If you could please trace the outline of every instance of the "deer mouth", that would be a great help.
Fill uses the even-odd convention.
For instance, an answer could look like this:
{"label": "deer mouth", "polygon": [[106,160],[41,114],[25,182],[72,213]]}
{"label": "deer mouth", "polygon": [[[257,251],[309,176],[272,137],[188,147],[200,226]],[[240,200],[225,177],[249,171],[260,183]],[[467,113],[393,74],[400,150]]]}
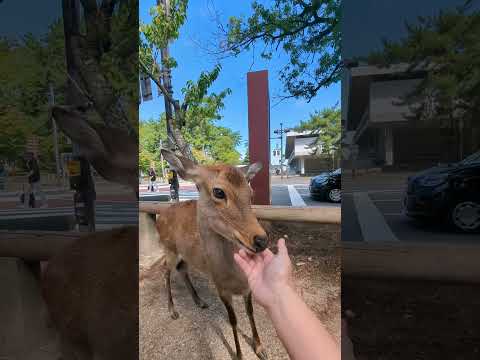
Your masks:
{"label": "deer mouth", "polygon": [[243,248],[249,251],[250,253],[255,254],[256,252],[256,251],[246,245],[242,242],[240,240],[236,239],[237,243]]}
{"label": "deer mouth", "polygon": [[240,247],[245,249],[249,252],[253,254],[257,253],[256,252],[255,250],[250,247],[240,240],[241,238],[241,236],[239,232],[238,231],[234,231],[235,242],[240,245]]}

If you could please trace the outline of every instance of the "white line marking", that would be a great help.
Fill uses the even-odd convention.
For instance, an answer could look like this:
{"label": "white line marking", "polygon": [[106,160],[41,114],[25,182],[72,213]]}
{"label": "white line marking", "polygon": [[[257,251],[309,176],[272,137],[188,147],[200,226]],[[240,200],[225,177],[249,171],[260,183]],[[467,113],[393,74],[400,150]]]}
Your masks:
{"label": "white line marking", "polygon": [[288,185],[288,190],[292,206],[300,207],[304,207],[307,205],[306,204],[303,199],[295,188],[294,185]]}
{"label": "white line marking", "polygon": [[375,203],[380,202],[400,202],[404,199],[377,199],[375,200],[371,200]]}
{"label": "white line marking", "polygon": [[373,203],[367,193],[363,192],[364,193],[354,193],[353,198],[359,223],[360,225],[363,237],[366,242],[372,242],[399,241],[386,222],[384,217]]}
{"label": "white line marking", "polygon": [[291,186],[300,187],[304,187],[308,188],[309,185],[307,184],[271,184],[271,187],[280,187]]}

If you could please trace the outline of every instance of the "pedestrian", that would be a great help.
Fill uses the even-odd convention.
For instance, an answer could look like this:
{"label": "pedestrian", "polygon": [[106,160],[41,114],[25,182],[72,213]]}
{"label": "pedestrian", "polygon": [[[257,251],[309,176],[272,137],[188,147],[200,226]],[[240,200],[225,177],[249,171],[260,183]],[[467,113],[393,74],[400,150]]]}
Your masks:
{"label": "pedestrian", "polygon": [[24,199],[23,206],[26,207],[28,203],[31,203],[32,207],[34,207],[35,202],[29,200],[33,194],[33,199],[40,197],[42,202],[41,208],[47,208],[48,206],[46,195],[41,188],[41,177],[38,162],[33,152],[27,152],[25,155],[26,166],[28,171],[27,176],[28,183],[26,192],[24,195]]}
{"label": "pedestrian", "polygon": [[156,190],[154,189],[156,178],[156,173],[154,169],[152,168],[150,168],[148,173],[149,179],[149,186],[148,191],[149,189],[152,193],[153,192]]}
{"label": "pedestrian", "polygon": [[5,186],[7,175],[8,175],[7,170],[7,169],[3,160],[0,160],[0,191],[1,191],[5,190],[6,184]]}
{"label": "pedestrian", "polygon": [[179,183],[177,173],[171,169],[169,169],[167,174],[168,180],[169,185],[170,183],[170,193],[172,200],[178,200]]}

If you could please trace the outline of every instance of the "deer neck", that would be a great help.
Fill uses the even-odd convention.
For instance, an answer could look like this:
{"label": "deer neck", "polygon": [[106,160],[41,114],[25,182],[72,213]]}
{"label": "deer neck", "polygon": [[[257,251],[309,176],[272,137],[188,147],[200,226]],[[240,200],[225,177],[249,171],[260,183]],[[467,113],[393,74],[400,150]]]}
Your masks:
{"label": "deer neck", "polygon": [[216,285],[225,289],[229,289],[232,293],[237,294],[244,293],[248,287],[247,281],[244,275],[236,264],[233,257],[234,253],[239,250],[238,246],[220,235],[211,228],[207,217],[197,208],[197,219],[199,232],[205,259],[209,271]]}

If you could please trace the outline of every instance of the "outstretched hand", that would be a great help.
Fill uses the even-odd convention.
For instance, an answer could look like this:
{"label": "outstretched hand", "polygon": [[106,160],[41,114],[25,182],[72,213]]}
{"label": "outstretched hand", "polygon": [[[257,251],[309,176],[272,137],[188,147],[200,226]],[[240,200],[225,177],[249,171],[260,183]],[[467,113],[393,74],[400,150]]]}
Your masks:
{"label": "outstretched hand", "polygon": [[273,306],[277,297],[281,295],[284,290],[292,285],[292,266],[285,243],[285,240],[282,238],[278,240],[278,253],[275,255],[268,249],[259,254],[251,255],[242,249],[238,253],[234,254],[234,259],[246,276],[251,290],[254,297],[258,303],[267,308]]}

